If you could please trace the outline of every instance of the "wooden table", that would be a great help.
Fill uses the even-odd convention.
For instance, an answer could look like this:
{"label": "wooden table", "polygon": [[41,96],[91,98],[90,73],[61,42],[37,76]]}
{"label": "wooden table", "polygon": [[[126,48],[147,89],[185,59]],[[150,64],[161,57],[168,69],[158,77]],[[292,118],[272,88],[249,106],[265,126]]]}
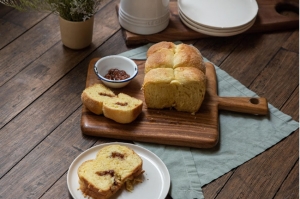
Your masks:
{"label": "wooden table", "polygon": [[[115,10],[118,1],[105,0],[95,18],[95,26],[93,44],[85,50],[74,51],[66,48],[61,44],[58,19],[56,15],[44,13],[34,13],[20,12],[8,7],[0,5],[0,142],[1,151],[0,158],[0,198],[71,198],[67,188],[66,179],[68,168],[73,160],[82,152],[95,145],[115,140],[83,135],[80,128],[80,122],[82,106],[80,96],[85,86],[87,67],[91,59],[108,55],[117,54],[136,47],[137,46],[126,46]],[[225,38],[215,37],[183,41],[195,45],[204,56],[259,95],[267,98],[270,103],[297,121],[299,110],[299,33],[297,29],[274,32],[245,34]],[[285,139],[263,153],[214,181],[203,187],[203,191],[206,199],[215,198],[273,198],[277,199],[288,198],[298,198],[299,180],[299,152],[298,148],[299,134],[298,130]]]}

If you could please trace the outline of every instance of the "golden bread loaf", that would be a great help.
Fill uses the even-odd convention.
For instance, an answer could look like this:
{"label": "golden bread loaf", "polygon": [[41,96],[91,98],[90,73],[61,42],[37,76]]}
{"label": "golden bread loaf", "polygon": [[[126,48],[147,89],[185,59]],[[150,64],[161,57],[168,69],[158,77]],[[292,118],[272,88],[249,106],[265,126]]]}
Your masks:
{"label": "golden bread loaf", "polygon": [[130,96],[123,93],[116,95],[108,88],[102,84],[94,84],[84,90],[81,96],[82,103],[92,112],[98,115],[102,114],[106,117],[111,119],[119,123],[129,123],[135,120],[142,111],[143,101]]}
{"label": "golden bread loaf", "polygon": [[128,147],[116,144],[112,144],[104,147],[99,150],[97,154],[95,159],[86,161],[82,163],[79,167],[77,172],[79,179],[80,189],[85,196],[91,197],[95,199],[107,199],[114,195],[124,184],[127,191],[132,191],[134,182],[138,181],[141,182],[138,178],[143,172],[143,162],[139,155],[132,150]]}
{"label": "golden bread loaf", "polygon": [[206,88],[206,68],[201,54],[198,49],[190,45],[182,44],[176,45],[170,42],[160,42],[150,47],[147,53],[147,59],[145,63],[145,75],[142,89],[144,93],[145,102],[148,108],[160,109],[174,107],[176,110],[194,113],[198,111],[204,99]]}

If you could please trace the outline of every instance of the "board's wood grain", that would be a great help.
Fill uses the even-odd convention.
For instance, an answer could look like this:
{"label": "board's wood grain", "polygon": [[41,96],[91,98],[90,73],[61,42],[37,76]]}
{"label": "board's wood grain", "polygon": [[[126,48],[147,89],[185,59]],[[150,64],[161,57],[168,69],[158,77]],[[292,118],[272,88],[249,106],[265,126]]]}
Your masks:
{"label": "board's wood grain", "polygon": [[[277,11],[288,9],[292,12],[297,12],[297,9],[299,9],[299,5],[296,1],[270,0],[266,1],[262,0],[257,1],[259,8],[255,23],[252,27],[242,34],[262,32],[267,32],[274,31],[291,29],[299,27],[299,18],[297,15],[285,16]],[[169,6],[170,12],[170,19],[169,24],[166,29],[158,33],[150,35],[141,35],[132,33],[124,29],[124,37],[127,45],[131,45],[144,43],[164,41],[173,41],[193,39],[206,38],[211,36],[201,33],[194,31],[183,24],[180,19],[178,15],[178,7],[177,2],[170,2]]]}
{"label": "board's wood grain", "polygon": [[[217,96],[217,90],[216,75],[214,66],[210,63],[206,62],[207,90],[204,101],[199,111],[195,114],[187,113],[169,109],[147,109],[142,90],[141,91],[144,75],[144,61],[137,62],[139,68],[139,72],[136,78],[127,86],[121,89],[112,89],[116,93],[123,92],[139,99],[143,100],[144,104],[142,113],[130,125],[126,124],[120,124],[101,115],[96,115],[91,112],[84,106],[82,112],[81,128],[83,133],[89,135],[122,139],[128,140],[148,142],[172,145],[195,147],[196,148],[210,148],[216,145],[219,139],[219,118],[218,109],[247,113],[264,115],[268,113],[267,103],[266,99],[262,98],[257,99],[233,97],[228,98]],[[96,58],[90,61],[87,77],[86,87],[90,86],[96,83],[101,83],[94,72],[93,67],[98,58]]]}
{"label": "board's wood grain", "polygon": [[206,74],[208,81],[206,96],[206,101],[204,102],[204,106],[208,104],[210,104],[216,101],[218,109],[223,110],[245,113],[259,115],[264,115],[268,114],[268,107],[267,100],[264,98],[239,97],[219,97],[217,93],[217,80],[216,73],[214,69],[214,67],[211,63],[207,62],[206,64],[206,68],[207,70]]}
{"label": "board's wood grain", "polygon": [[[89,135],[129,140],[168,144],[183,146],[201,147],[208,148],[216,145],[219,137],[218,132],[218,113],[216,105],[204,106],[195,116],[190,113],[180,112],[173,110],[166,109],[162,110],[151,109],[147,109],[144,102],[143,112],[138,117],[138,118],[129,125],[127,124],[120,124],[106,118],[102,115],[98,116],[92,113],[83,106],[81,126],[83,133]],[[116,93],[123,92],[144,101],[143,97],[143,93],[141,89],[144,75],[144,62],[138,61],[139,73],[133,81],[123,89],[112,89]],[[95,58],[90,63],[87,76],[87,86],[100,82],[93,70],[93,65],[99,59]],[[198,122],[203,119],[202,123]]]}

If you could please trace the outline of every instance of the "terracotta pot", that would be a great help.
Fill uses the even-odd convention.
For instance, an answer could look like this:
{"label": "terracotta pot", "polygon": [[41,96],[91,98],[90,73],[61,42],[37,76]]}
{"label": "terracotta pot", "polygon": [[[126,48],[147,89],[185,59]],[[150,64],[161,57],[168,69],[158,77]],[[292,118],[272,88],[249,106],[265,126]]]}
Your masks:
{"label": "terracotta pot", "polygon": [[64,19],[61,17],[59,17],[60,26],[61,38],[63,44],[67,47],[73,49],[82,49],[90,45],[92,41],[93,32],[94,20],[94,16],[89,19],[85,21],[78,22],[68,21]]}

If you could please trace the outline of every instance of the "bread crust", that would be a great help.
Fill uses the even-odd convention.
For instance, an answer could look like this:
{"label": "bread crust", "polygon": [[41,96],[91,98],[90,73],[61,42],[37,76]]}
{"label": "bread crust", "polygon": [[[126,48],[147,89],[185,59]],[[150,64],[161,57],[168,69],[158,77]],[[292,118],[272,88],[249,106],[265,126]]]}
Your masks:
{"label": "bread crust", "polygon": [[206,71],[205,63],[203,62],[203,58],[201,54],[198,49],[193,46],[184,44],[180,44],[176,46],[176,48],[173,61],[173,67],[174,69],[178,67],[193,67],[197,68],[203,72],[205,75]]}
{"label": "bread crust", "polygon": [[201,83],[200,82],[205,84],[204,86],[206,87],[206,76],[202,71],[197,69],[198,68],[188,67],[179,67],[174,69],[174,77],[177,81],[181,82],[181,84],[194,82],[199,83]]}
{"label": "bread crust", "polygon": [[146,73],[153,69],[158,68],[173,68],[173,61],[174,51],[166,48],[162,48],[164,49],[159,50],[159,53],[154,53],[149,56],[145,63],[145,73]]}
{"label": "bread crust", "polygon": [[148,49],[147,54],[148,59],[150,56],[151,55],[162,49],[167,49],[173,51],[173,53],[174,53],[176,46],[174,43],[170,42],[169,42],[164,41],[157,43],[153,45]]}

